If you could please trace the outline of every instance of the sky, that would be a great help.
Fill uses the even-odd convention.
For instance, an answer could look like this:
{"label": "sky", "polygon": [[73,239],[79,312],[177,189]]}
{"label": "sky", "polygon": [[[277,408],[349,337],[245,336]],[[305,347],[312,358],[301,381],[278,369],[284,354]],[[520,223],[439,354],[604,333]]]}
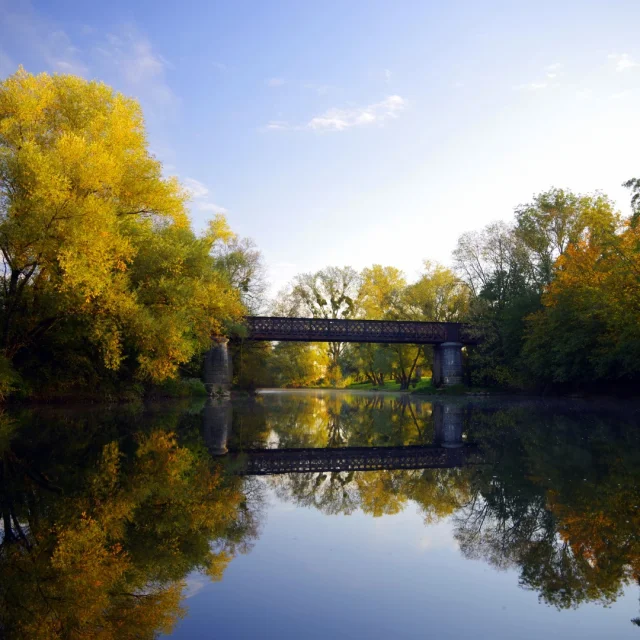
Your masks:
{"label": "sky", "polygon": [[314,271],[328,265],[366,267],[375,263],[400,267],[411,281],[417,276],[425,259],[450,265],[458,235],[513,216],[513,208],[554,185],[587,194],[600,189],[611,197],[623,214],[629,215],[629,195],[621,183],[640,174],[640,40],[637,36],[640,8],[638,0],[488,2],[483,0],[439,2],[391,0],[255,1],[42,1],[0,0],[0,79],[14,72],[20,63],[30,72],[71,73],[105,82],[142,103],[152,152],[162,161],[167,175],[177,175],[194,195],[190,207],[194,226],[200,230],[215,212],[224,212],[236,233],[253,238],[265,256],[273,293],[297,273]]}

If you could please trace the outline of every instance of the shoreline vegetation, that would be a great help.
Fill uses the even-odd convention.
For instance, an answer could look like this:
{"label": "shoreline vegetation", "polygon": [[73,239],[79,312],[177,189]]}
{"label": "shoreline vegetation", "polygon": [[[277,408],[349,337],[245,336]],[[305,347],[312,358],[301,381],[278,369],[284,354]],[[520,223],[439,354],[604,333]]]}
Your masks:
{"label": "shoreline vegetation", "polygon": [[[234,389],[250,392],[258,388],[342,388],[409,392],[419,395],[503,394],[637,396],[640,364],[640,179],[627,180],[633,214],[626,219],[604,193],[581,194],[553,187],[515,208],[512,222],[498,222],[460,236],[449,267],[426,260],[418,278],[410,282],[399,268],[378,262],[364,269],[330,266],[313,273],[300,273],[270,301],[263,258],[252,240],[235,235],[223,215],[215,215],[200,232],[193,229],[187,209],[194,192],[168,175],[150,151],[140,104],[101,83],[66,74],[30,74],[21,67],[0,83],[0,260],[0,402],[88,400],[107,402],[205,395],[201,381],[204,355],[214,336],[230,338]],[[422,345],[264,343],[245,341],[244,316],[259,314],[296,317],[463,322],[480,327],[482,342],[464,350],[466,387],[437,390],[424,380],[434,361],[431,347]]]}

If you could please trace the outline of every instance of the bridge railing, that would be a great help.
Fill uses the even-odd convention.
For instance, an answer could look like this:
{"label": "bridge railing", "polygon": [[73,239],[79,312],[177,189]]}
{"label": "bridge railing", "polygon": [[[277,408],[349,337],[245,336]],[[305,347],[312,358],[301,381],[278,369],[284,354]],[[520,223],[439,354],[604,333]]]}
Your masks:
{"label": "bridge railing", "polygon": [[329,342],[403,343],[412,344],[437,344],[445,342],[459,342],[472,343],[476,341],[468,325],[457,323],[377,320],[273,317],[263,317],[251,316],[246,318],[246,323],[249,333],[249,338],[255,340]]}

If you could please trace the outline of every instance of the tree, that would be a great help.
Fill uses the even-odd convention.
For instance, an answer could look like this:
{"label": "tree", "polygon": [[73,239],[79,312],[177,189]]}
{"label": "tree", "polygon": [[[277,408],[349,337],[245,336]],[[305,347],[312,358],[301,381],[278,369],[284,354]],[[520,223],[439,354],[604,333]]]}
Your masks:
{"label": "tree", "polygon": [[468,313],[470,289],[451,269],[425,259],[423,273],[417,281],[406,288],[403,298],[403,310],[405,319],[432,322],[460,322],[466,319]]}
{"label": "tree", "polygon": [[[274,306],[274,312],[278,315],[332,319],[347,319],[355,317],[357,313],[357,299],[360,279],[359,275],[352,267],[328,267],[315,273],[307,273],[296,276],[288,288],[279,294],[279,299]],[[327,344],[331,367],[338,367],[340,357],[344,349],[344,343],[334,342]]]}
{"label": "tree", "polygon": [[225,274],[233,288],[239,291],[243,303],[249,313],[256,315],[260,313],[265,303],[265,297],[268,286],[266,278],[266,270],[261,252],[257,248],[255,242],[249,238],[241,238],[234,234],[225,242],[217,243],[214,247],[212,253],[216,263],[216,267]]}
{"label": "tree", "polygon": [[327,367],[326,351],[323,345],[293,342],[279,342],[274,348],[268,362],[269,371],[277,386],[290,387],[302,387],[314,385],[325,374]]}
{"label": "tree", "polygon": [[585,239],[587,235],[591,237],[613,233],[620,222],[611,202],[607,197],[600,193],[590,196],[580,195],[560,189],[553,188],[546,192],[536,195],[531,203],[517,207],[515,211],[516,221],[516,234],[530,252],[534,278],[541,285],[549,284],[553,278],[554,264],[570,247]]}
{"label": "tree", "polygon": [[160,381],[177,373],[179,367],[205,348],[210,336],[242,317],[243,309],[238,291],[222,276],[209,254],[218,243],[232,236],[225,223],[215,222],[202,239],[191,232],[185,208],[187,193],[174,178],[163,178],[161,164],[149,153],[140,105],[100,83],[68,75],[31,75],[21,69],[0,83],[0,250],[3,272],[0,278],[0,354],[20,371],[56,385],[109,380],[119,371],[123,378]]}
{"label": "tree", "polygon": [[[403,298],[407,284],[403,273],[395,267],[375,264],[370,268],[366,268],[362,271],[358,302],[358,306],[364,319],[381,320],[395,320],[404,319],[405,315]],[[403,390],[408,388],[411,377],[422,351],[420,347],[413,345],[391,345],[361,344],[354,348],[358,359],[364,366],[365,374],[376,384],[382,385],[386,375],[396,372]],[[389,359],[393,353],[393,360]]]}
{"label": "tree", "polygon": [[530,368],[540,380],[548,380],[559,385],[580,386],[600,385],[604,382],[619,384],[626,382],[631,389],[640,374],[640,334],[637,321],[640,311],[640,287],[638,281],[640,274],[640,231],[630,223],[620,234],[594,234],[573,245],[556,261],[556,279],[550,284],[542,299],[543,309],[529,318],[527,338],[524,353]]}

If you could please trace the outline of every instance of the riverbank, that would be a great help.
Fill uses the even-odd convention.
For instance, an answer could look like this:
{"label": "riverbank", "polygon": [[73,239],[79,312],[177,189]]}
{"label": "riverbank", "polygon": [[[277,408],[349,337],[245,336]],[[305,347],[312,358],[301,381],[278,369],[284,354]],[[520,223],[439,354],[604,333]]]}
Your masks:
{"label": "riverbank", "polygon": [[475,396],[494,395],[515,395],[499,391],[493,391],[482,388],[470,387],[463,385],[457,385],[449,387],[441,387],[437,388],[431,385],[431,377],[423,377],[416,385],[412,385],[407,389],[401,389],[400,383],[391,380],[385,381],[384,385],[374,385],[368,382],[364,383],[355,383],[348,386],[345,390],[363,391],[405,393],[422,396],[464,396],[471,395]]}

